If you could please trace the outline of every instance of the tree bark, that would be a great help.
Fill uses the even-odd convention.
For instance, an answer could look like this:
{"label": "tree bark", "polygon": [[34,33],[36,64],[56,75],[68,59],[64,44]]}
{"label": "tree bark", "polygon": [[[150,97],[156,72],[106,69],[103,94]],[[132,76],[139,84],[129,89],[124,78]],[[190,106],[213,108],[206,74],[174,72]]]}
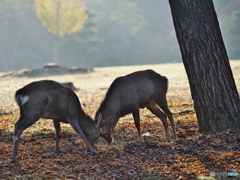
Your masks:
{"label": "tree bark", "polygon": [[222,37],[217,17],[212,0],[169,0],[175,29],[182,56],[183,61],[189,81],[191,93],[193,99],[199,126],[199,131],[206,134],[224,131],[228,129],[233,130],[240,129],[240,101],[239,97],[232,73],[228,57]]}

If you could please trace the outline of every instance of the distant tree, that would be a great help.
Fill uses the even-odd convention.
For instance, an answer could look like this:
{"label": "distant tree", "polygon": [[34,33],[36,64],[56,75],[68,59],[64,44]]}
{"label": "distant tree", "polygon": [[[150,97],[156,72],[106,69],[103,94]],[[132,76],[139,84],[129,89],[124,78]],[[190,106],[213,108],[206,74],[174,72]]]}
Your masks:
{"label": "distant tree", "polygon": [[[96,22],[95,17],[95,16],[92,12],[88,12],[89,17],[88,18],[84,25],[84,29],[78,32],[73,35],[68,36],[64,38],[61,44],[64,51],[60,51],[60,56],[64,59],[68,59],[67,63],[66,61],[62,63],[66,65],[69,64],[76,66],[77,65],[87,67],[92,66],[103,66],[103,60],[101,60],[101,56],[106,56],[102,50],[104,39],[99,37],[99,31],[97,27],[97,25],[101,23],[100,22]],[[101,52],[104,55],[100,55]]]}
{"label": "distant tree", "polygon": [[195,1],[191,0],[169,0],[171,8],[173,20],[182,56],[182,58],[188,77],[190,85],[192,97],[194,102],[194,106],[198,120],[199,126],[199,131],[202,133],[214,133],[224,131],[228,129],[233,130],[240,129],[240,101],[239,97],[230,66],[228,57],[222,37],[217,17],[212,0],[199,0]]}
{"label": "distant tree", "polygon": [[129,36],[133,36],[137,34],[137,32],[141,30],[147,23],[147,20],[142,15],[137,12],[138,8],[136,3],[124,0],[120,0],[118,4],[118,9],[112,12],[110,16],[110,19],[116,23],[118,28],[118,32],[123,40],[124,41],[121,42],[126,43],[121,45],[121,49],[122,55],[121,53],[122,64],[120,65],[126,65],[126,60],[127,62],[129,58],[128,55],[132,48],[130,47],[129,46],[130,42],[128,42]]}
{"label": "distant tree", "polygon": [[122,26],[125,30],[123,31],[127,31],[131,33],[131,34],[135,34],[147,24],[147,21],[143,15],[137,13],[138,8],[136,3],[123,0],[125,1],[119,1],[117,10],[112,12],[110,18],[110,19],[114,21],[118,24]]}
{"label": "distant tree", "polygon": [[[0,25],[1,23],[0,30],[0,54],[1,70],[12,70],[16,67],[15,66],[20,45],[23,39],[25,32],[25,28],[21,25],[23,24],[19,24],[19,20],[24,17],[26,4],[24,2],[15,0],[10,0],[12,1],[0,1]],[[24,20],[21,21],[24,23]]]}
{"label": "distant tree", "polygon": [[54,42],[53,61],[57,63],[59,59],[58,54],[59,56],[58,48],[59,50],[59,46],[58,44],[59,38],[63,37],[67,35],[75,33],[80,30],[84,28],[84,22],[88,19],[88,15],[85,11],[86,7],[85,3],[84,3],[79,0],[51,0],[47,1],[39,0],[35,0],[36,11],[38,16],[41,20],[43,24],[52,34],[56,35],[55,44]]}
{"label": "distant tree", "polygon": [[239,59],[240,57],[240,46],[239,48],[240,40],[240,30],[239,32],[240,24],[240,1],[238,0],[215,0],[215,6],[219,13],[218,15],[220,20],[220,24],[225,42],[228,52],[230,60],[231,59]]}
{"label": "distant tree", "polygon": [[240,26],[240,10],[234,12],[230,15],[226,15],[228,18],[229,16],[231,17],[226,20],[226,24],[228,24],[229,25],[227,29],[228,29],[227,35],[228,40],[229,50],[231,53],[231,58],[236,59],[240,58],[240,45],[239,47],[240,41],[240,30],[239,32]]}

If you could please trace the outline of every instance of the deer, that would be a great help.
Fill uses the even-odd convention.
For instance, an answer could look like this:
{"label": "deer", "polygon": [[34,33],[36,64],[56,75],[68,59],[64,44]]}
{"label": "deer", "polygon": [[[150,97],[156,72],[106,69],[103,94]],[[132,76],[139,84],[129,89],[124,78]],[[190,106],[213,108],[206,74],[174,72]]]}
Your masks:
{"label": "deer", "polygon": [[20,137],[23,131],[29,127],[41,118],[52,119],[56,132],[55,153],[59,153],[59,134],[61,129],[60,126],[60,122],[69,123],[72,127],[83,140],[89,150],[93,153],[97,153],[96,149],[93,147],[93,143],[99,135],[98,123],[94,122],[84,111],[81,107],[80,101],[74,91],[67,87],[55,81],[49,80],[44,80],[40,81],[35,81],[16,91],[15,99],[20,109],[20,115],[19,119],[15,124],[15,128],[13,138],[13,143],[12,162],[17,164],[17,153]]}
{"label": "deer", "polygon": [[171,140],[168,127],[168,123],[167,118],[170,120],[175,140],[177,138],[174,120],[171,111],[169,110],[166,98],[166,95],[168,87],[168,79],[152,70],[146,70],[134,72],[125,76],[119,77],[114,80],[106,93],[105,97],[95,115],[95,119],[99,126],[100,135],[99,136],[103,138],[110,144],[113,140],[112,135],[117,123],[119,120],[119,118],[131,113],[133,115],[135,126],[137,129],[139,135],[141,138],[140,124],[140,120],[139,109],[145,107],[149,110],[161,120],[164,126],[165,131],[167,140],[169,143]]}

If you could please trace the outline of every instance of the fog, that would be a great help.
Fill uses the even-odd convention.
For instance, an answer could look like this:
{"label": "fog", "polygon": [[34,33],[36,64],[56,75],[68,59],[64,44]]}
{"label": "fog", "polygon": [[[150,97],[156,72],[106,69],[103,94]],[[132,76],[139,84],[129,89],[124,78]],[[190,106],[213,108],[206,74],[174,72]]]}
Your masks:
{"label": "fog", "polygon": [[[173,25],[170,8],[168,1],[150,0],[152,1],[140,0],[92,0],[78,1],[85,3],[86,7],[84,11],[76,8],[81,5],[72,3],[76,1],[66,0],[53,0],[48,4],[44,5],[50,10],[46,12],[39,8],[43,6],[38,4],[46,1],[18,0],[0,1],[0,71],[10,71],[25,68],[33,69],[42,67],[44,63],[55,62],[62,66],[98,67],[107,66],[117,66],[143,64],[155,64],[164,63],[181,62],[181,57]],[[240,0],[214,0],[215,7],[217,12],[223,37],[228,53],[230,59],[240,59],[240,34],[239,30],[240,26]],[[54,3],[61,2],[59,6],[54,6]],[[51,15],[56,16],[55,20],[50,18]]]}

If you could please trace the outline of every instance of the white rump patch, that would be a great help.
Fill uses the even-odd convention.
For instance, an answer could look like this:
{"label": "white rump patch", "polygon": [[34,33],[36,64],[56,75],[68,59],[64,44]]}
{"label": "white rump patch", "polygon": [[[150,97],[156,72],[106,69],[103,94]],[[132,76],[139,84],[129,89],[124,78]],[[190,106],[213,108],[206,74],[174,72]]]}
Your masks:
{"label": "white rump patch", "polygon": [[20,105],[22,106],[23,105],[28,101],[29,97],[28,95],[20,95],[16,97],[16,102]]}

